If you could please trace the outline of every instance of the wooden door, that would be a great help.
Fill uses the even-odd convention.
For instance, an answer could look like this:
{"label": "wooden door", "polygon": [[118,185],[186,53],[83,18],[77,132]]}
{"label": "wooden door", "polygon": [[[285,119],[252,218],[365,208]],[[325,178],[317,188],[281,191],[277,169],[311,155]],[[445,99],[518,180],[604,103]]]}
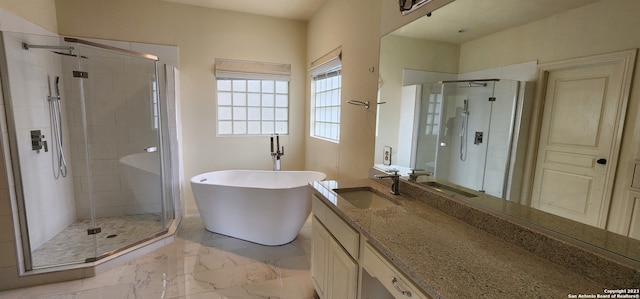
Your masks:
{"label": "wooden door", "polygon": [[532,191],[531,206],[547,212],[594,226],[605,227],[607,211],[611,194],[628,94],[624,89],[628,84],[627,70],[628,66],[624,60],[608,59],[598,56],[592,60],[580,58],[573,63],[568,62],[562,67],[546,71],[544,78],[544,103]]}

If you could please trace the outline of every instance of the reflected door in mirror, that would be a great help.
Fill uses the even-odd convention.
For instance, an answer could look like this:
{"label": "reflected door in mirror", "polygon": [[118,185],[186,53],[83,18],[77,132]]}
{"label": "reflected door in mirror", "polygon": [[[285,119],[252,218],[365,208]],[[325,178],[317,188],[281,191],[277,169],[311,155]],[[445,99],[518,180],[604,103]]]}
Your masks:
{"label": "reflected door in mirror", "polygon": [[624,66],[620,63],[613,62],[608,64],[588,65],[577,68],[562,69],[548,72],[541,129],[531,203],[533,207],[586,224],[603,227],[606,222],[606,210],[611,193],[607,185],[612,178],[614,149],[619,148],[614,142],[620,142],[615,139],[619,121],[625,111],[619,111],[623,101],[622,92]]}

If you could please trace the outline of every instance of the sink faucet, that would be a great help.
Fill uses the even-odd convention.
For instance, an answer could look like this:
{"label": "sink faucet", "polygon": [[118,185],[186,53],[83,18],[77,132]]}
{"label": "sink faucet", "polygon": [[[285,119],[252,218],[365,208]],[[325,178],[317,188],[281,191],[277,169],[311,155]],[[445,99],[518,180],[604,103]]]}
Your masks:
{"label": "sink faucet", "polygon": [[[280,171],[281,169],[281,162],[280,157],[284,155],[284,146],[280,147],[279,140],[279,136],[278,134],[273,134],[270,139],[271,145],[271,153],[273,164],[273,170],[276,171]],[[274,136],[275,135],[276,139],[276,143],[275,152],[274,149]]]}
{"label": "sink faucet", "polygon": [[390,170],[388,175],[375,175],[376,178],[381,179],[389,178],[393,180],[392,181],[391,189],[390,193],[394,195],[399,195],[399,179],[400,175],[399,175],[397,170]]}

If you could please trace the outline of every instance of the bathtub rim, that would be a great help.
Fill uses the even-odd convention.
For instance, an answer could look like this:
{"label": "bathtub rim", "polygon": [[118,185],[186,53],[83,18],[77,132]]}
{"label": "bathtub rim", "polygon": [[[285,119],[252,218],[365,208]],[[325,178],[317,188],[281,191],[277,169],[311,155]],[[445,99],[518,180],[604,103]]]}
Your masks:
{"label": "bathtub rim", "polygon": [[[310,182],[319,181],[325,180],[327,176],[324,172],[309,170],[303,170],[299,171],[295,170],[285,171],[261,170],[240,169],[229,169],[225,170],[219,170],[202,173],[192,176],[189,180],[191,184],[195,184],[213,186],[219,186],[239,188],[263,189],[268,190],[287,189],[291,189],[295,188],[309,185]],[[306,182],[286,187],[273,188],[242,185],[225,184],[213,183],[199,180],[204,176],[205,177],[208,175],[217,173],[222,174],[231,172],[261,173],[293,173],[291,174],[300,173],[311,173],[320,175],[321,179],[314,180],[310,180]]]}

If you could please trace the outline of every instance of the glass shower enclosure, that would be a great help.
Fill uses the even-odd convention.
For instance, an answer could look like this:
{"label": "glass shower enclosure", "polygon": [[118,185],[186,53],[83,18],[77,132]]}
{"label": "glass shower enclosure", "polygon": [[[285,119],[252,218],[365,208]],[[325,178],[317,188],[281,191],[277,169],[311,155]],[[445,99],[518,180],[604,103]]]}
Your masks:
{"label": "glass shower enclosure", "polygon": [[416,159],[415,168],[427,170],[432,173],[435,179],[448,182],[456,185],[502,198],[508,198],[513,177],[513,154],[517,119],[520,94],[520,81],[487,79],[481,80],[447,81],[423,85],[422,90],[419,132],[416,147]]}
{"label": "glass shower enclosure", "polygon": [[29,270],[95,261],[165,232],[174,215],[170,189],[171,184],[166,184],[170,163],[166,163],[169,152],[166,142],[167,106],[164,94],[163,70],[159,65],[157,57],[79,39],[3,32],[1,49],[3,98],[8,130],[8,144],[3,144],[6,152],[10,152],[21,231],[25,270]]}

